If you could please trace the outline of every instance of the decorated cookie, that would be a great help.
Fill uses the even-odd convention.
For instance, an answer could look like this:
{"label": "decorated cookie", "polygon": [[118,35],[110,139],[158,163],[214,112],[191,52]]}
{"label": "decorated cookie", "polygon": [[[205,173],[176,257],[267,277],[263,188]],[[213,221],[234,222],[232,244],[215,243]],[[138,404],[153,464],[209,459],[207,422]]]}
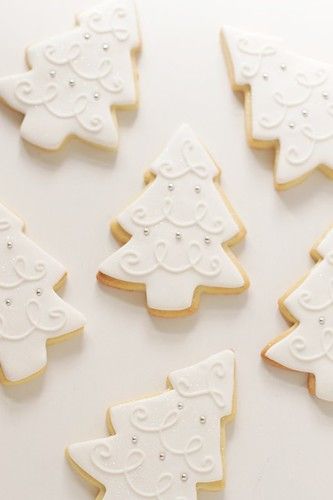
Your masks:
{"label": "decorated cookie", "polygon": [[79,333],[85,322],[81,314],[61,299],[54,291],[62,285],[66,275],[65,268],[41,249],[22,232],[23,224],[21,220],[7,210],[4,206],[0,205],[0,257],[1,261],[0,272],[0,380],[4,383],[16,383],[25,381],[43,370],[47,363],[46,345],[60,341],[72,334]]}
{"label": "decorated cookie", "polygon": [[176,133],[160,156],[151,165],[146,177],[147,188],[140,197],[120,214],[112,225],[113,235],[125,245],[103,262],[99,268],[98,279],[109,286],[131,290],[146,290],[148,310],[153,314],[160,316],[176,316],[188,314],[197,309],[201,292],[216,293],[239,293],[248,287],[248,279],[228,247],[244,236],[245,231],[220,189],[219,180],[219,170],[210,156],[187,125],[183,125]]}
{"label": "decorated cookie", "polygon": [[137,104],[136,79],[133,69],[133,53],[140,45],[135,8],[132,0],[109,0],[101,4],[95,6],[78,16],[78,26],[73,30],[30,47],[27,52],[27,61],[32,70],[23,74],[0,78],[0,96],[7,104],[25,115],[21,128],[22,137],[29,142],[40,147],[51,150],[58,149],[67,137],[76,136],[93,144],[109,148],[117,147],[118,137],[115,108]]}
{"label": "decorated cookie", "polygon": [[263,351],[263,357],[277,365],[283,366],[293,370],[308,373],[308,387],[311,394],[315,395],[319,398],[333,402],[333,227],[316,246],[312,249],[311,254],[313,258],[317,263],[308,276],[291,289],[280,301],[280,308],[282,313],[291,325],[289,330],[270,343]]}
{"label": "decorated cookie", "polygon": [[148,498],[166,500],[193,500],[197,498],[197,491],[201,489],[212,490],[221,489],[224,485],[223,457],[225,448],[224,427],[226,420],[232,417],[234,412],[234,354],[230,351],[223,351],[191,367],[173,372],[168,380],[168,390],[161,395],[119,405],[111,409],[108,415],[108,421],[111,437],[99,439],[70,446],[67,451],[70,462],[81,475],[99,488],[100,492],[97,498],[117,500],[131,500]]}
{"label": "decorated cookie", "polygon": [[275,184],[278,189],[285,189],[302,181],[317,167],[329,177],[333,177],[333,66],[314,60],[300,56],[286,49],[282,40],[256,34],[251,34],[228,27],[224,27],[222,37],[224,50],[233,88],[245,92],[245,102],[248,140],[252,146],[261,148],[274,147],[276,151],[275,170]]}

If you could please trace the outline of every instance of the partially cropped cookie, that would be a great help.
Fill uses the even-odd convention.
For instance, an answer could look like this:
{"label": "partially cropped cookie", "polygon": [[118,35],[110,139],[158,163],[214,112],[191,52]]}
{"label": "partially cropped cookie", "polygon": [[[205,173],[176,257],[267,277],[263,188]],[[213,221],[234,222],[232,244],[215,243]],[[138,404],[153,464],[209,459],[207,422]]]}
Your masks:
{"label": "partially cropped cookie", "polygon": [[252,146],[263,148],[275,147],[276,153],[274,174],[276,188],[286,189],[304,180],[317,167],[328,176],[333,178],[333,66],[325,63],[301,56],[289,50],[281,39],[246,32],[230,27],[224,27],[222,35],[223,46],[233,88],[245,92],[245,103],[248,140]]}
{"label": "partially cropped cookie", "polygon": [[280,301],[280,308],[282,313],[291,325],[289,330],[268,344],[263,353],[264,358],[284,367],[309,374],[308,385],[310,393],[321,399],[333,402],[333,230],[332,228],[312,250],[311,255],[317,263],[307,276],[287,293]]}
{"label": "partially cropped cookie", "polygon": [[29,142],[40,147],[51,150],[58,149],[67,138],[74,136],[99,146],[116,149],[118,141],[118,134],[115,110],[119,107],[128,107],[136,104],[137,98],[136,83],[137,79],[133,63],[133,54],[140,44],[135,8],[133,0],[108,0],[93,7],[78,16],[78,26],[71,31],[31,46],[27,51],[27,61],[31,70],[23,74],[0,78],[0,97],[11,107],[25,115],[21,128],[22,137]]}
{"label": "partially cropped cookie", "polygon": [[55,290],[63,284],[66,276],[66,270],[60,264],[41,249],[23,233],[23,224],[21,220],[0,204],[0,359],[0,381],[4,383],[16,383],[25,381],[43,370],[47,363],[47,344],[55,343],[81,331],[85,322],[82,315],[58,296]]}
{"label": "partially cropped cookie", "polygon": [[170,500],[180,499],[196,500],[198,490],[216,490],[224,487],[224,476],[223,457],[225,449],[224,424],[234,413],[234,354],[230,351],[223,351],[194,366],[173,372],[168,379],[168,390],[161,395],[119,405],[111,409],[108,415],[108,421],[111,437],[98,439],[73,445],[68,448],[67,455],[75,469],[86,479],[99,488],[98,498],[117,500],[138,500],[144,498]]}
{"label": "partially cropped cookie", "polygon": [[199,141],[189,126],[183,124],[174,135],[160,156],[150,166],[146,177],[147,187],[141,196],[120,214],[112,225],[113,234],[124,245],[100,265],[98,276],[99,280],[109,286],[131,290],[145,290],[149,313],[160,316],[177,316],[191,313],[198,308],[201,292],[226,294],[239,293],[245,290],[248,285],[247,276],[230,250],[230,246],[242,238],[246,232],[221,191],[219,180],[220,171],[208,153]]}

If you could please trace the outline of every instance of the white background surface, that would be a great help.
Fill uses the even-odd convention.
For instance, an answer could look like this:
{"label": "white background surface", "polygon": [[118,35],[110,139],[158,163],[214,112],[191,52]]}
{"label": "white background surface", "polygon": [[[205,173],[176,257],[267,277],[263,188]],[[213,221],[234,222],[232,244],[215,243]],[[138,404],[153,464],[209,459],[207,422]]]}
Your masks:
{"label": "white background surface", "polygon": [[[238,416],[227,430],[227,484],[224,493],[199,493],[199,500],[314,500],[326,500],[332,497],[332,448],[333,404],[320,402],[307,394],[305,376],[265,366],[258,354],[266,342],[287,327],[277,310],[276,299],[312,265],[308,252],[314,241],[333,221],[333,183],[318,172],[301,186],[282,193],[273,190],[272,175],[273,153],[251,151],[246,144],[242,102],[230,89],[219,44],[219,29],[223,23],[285,37],[290,47],[305,55],[333,62],[332,5],[331,0],[231,0],[137,0],[143,46],[139,62],[141,98],[138,112],[118,113],[121,137],[118,154],[109,154],[75,141],[58,153],[44,153],[19,139],[20,116],[4,107],[0,108],[0,146],[1,150],[0,199],[25,219],[28,235],[67,267],[70,276],[62,296],[86,315],[89,322],[84,336],[50,348],[48,370],[42,378],[15,388],[0,388],[0,498],[4,500],[87,500],[95,498],[95,492],[70,469],[64,458],[64,449],[69,443],[106,436],[105,415],[108,405],[163,390],[168,372],[186,366],[227,347],[236,349],[238,364]],[[251,287],[247,293],[236,297],[203,296],[199,313],[189,318],[174,320],[153,319],[146,313],[143,295],[109,289],[96,283],[95,274],[99,263],[118,246],[108,232],[109,221],[141,190],[143,171],[161,150],[178,125],[184,121],[191,125],[222,167],[222,185],[247,228],[247,239],[234,250],[251,277]],[[0,75],[23,71],[25,46],[71,27],[75,13],[91,5],[95,0],[1,0]]]}

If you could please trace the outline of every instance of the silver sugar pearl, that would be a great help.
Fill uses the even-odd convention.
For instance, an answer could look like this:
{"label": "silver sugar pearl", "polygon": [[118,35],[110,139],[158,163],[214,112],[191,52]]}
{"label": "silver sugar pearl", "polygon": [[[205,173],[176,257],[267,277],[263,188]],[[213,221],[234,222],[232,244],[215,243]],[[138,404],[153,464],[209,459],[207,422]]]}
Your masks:
{"label": "silver sugar pearl", "polygon": [[173,191],[175,189],[174,184],[170,183],[169,185],[168,183],[168,189],[169,191]]}
{"label": "silver sugar pearl", "polygon": [[11,306],[12,303],[10,299],[6,299],[5,301],[5,305],[7,306]]}
{"label": "silver sugar pearl", "polygon": [[205,244],[209,245],[211,243],[211,239],[209,237],[205,237],[204,240]]}
{"label": "silver sugar pearl", "polygon": [[87,40],[89,40],[91,37],[90,33],[86,32],[84,35],[84,38]]}
{"label": "silver sugar pearl", "polygon": [[8,249],[12,249],[13,247],[13,242],[11,241],[7,241],[7,247]]}
{"label": "silver sugar pearl", "polygon": [[137,444],[138,440],[139,439],[135,436],[131,436],[133,437],[131,439],[133,444]]}
{"label": "silver sugar pearl", "polygon": [[76,84],[74,79],[70,79],[68,83],[69,83],[69,86],[74,87],[75,85]]}
{"label": "silver sugar pearl", "polygon": [[49,73],[49,74],[51,78],[55,78],[56,76],[56,71],[55,70],[51,70]]}
{"label": "silver sugar pearl", "polygon": [[164,461],[166,457],[165,458],[165,453],[161,452],[159,455],[159,459],[162,461]]}
{"label": "silver sugar pearl", "polygon": [[280,66],[281,70],[284,71],[288,68],[287,67],[286,64],[282,63]]}
{"label": "silver sugar pearl", "polygon": [[107,51],[109,48],[109,44],[106,43],[102,45],[104,46],[102,47],[104,51]]}
{"label": "silver sugar pearl", "polygon": [[195,191],[196,193],[200,193],[201,191],[201,187],[199,186],[195,186]]}
{"label": "silver sugar pearl", "polygon": [[181,233],[180,232],[176,232],[175,235],[176,239],[180,240],[182,237]]}
{"label": "silver sugar pearl", "polygon": [[303,117],[307,117],[309,113],[308,112],[306,109],[303,109],[302,112]]}
{"label": "silver sugar pearl", "polygon": [[324,99],[328,99],[329,95],[328,96],[328,92],[324,91],[323,90],[322,95]]}
{"label": "silver sugar pearl", "polygon": [[143,231],[144,235],[147,236],[149,235],[149,230],[146,226]]}
{"label": "silver sugar pearl", "polygon": [[269,76],[267,73],[263,73],[262,77],[263,77],[264,80],[268,80]]}
{"label": "silver sugar pearl", "polygon": [[177,405],[178,409],[181,410],[185,407],[184,406],[183,403],[179,402]]}
{"label": "silver sugar pearl", "polygon": [[182,473],[181,475],[181,479],[184,483],[185,482],[188,480],[188,475],[186,473]]}
{"label": "silver sugar pearl", "polygon": [[101,95],[97,92],[95,92],[93,97],[94,97],[95,100],[99,100],[100,96]]}
{"label": "silver sugar pearl", "polygon": [[201,424],[205,424],[206,422],[206,417],[204,416],[200,416],[200,422]]}
{"label": "silver sugar pearl", "polygon": [[295,127],[295,123],[294,122],[290,122],[289,124],[289,128],[294,129]]}
{"label": "silver sugar pearl", "polygon": [[321,316],[318,320],[320,325],[323,326],[325,323],[326,322],[325,317]]}
{"label": "silver sugar pearl", "polygon": [[41,288],[37,288],[36,290],[36,294],[37,296],[41,296],[42,294],[42,289]]}

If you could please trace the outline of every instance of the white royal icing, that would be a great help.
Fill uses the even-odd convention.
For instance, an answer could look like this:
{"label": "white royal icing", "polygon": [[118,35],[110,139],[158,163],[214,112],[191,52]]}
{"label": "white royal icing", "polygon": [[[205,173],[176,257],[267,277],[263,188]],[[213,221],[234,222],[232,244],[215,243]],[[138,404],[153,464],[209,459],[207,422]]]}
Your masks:
{"label": "white royal icing", "polygon": [[251,90],[252,121],[251,122],[253,138],[260,141],[278,141],[279,145],[276,160],[276,182],[281,185],[297,180],[315,168],[323,165],[333,170],[333,66],[328,64],[300,56],[286,49],[282,40],[244,32],[225,26],[224,35],[232,61],[235,81],[238,86],[250,86]]}
{"label": "white royal icing", "polygon": [[62,300],[52,288],[65,276],[65,268],[41,249],[23,233],[23,223],[3,206],[0,205],[0,358],[1,369],[7,381],[12,382],[17,382],[30,376],[42,369],[47,364],[46,341],[57,338],[82,328],[85,321],[81,314]]}
{"label": "white royal icing", "polygon": [[47,149],[58,149],[66,137],[73,135],[95,144],[111,148],[117,146],[118,136],[116,122],[111,110],[114,106],[130,105],[136,103],[136,89],[131,52],[140,45],[135,8],[132,0],[109,0],[92,8],[78,16],[79,25],[71,31],[30,47],[27,52],[29,65],[32,69],[28,73],[0,78],[0,96],[12,107],[26,115],[21,128],[22,136],[29,142]]}
{"label": "white royal icing", "polygon": [[272,345],[266,353],[266,357],[282,365],[295,370],[313,374],[316,380],[316,395],[322,399],[333,401],[333,228],[318,245],[317,250],[323,259],[316,264],[302,284],[293,291],[284,301],[286,308],[299,323],[292,330],[287,336],[280,341]]}
{"label": "white royal icing", "polygon": [[200,285],[215,287],[235,288],[244,287],[244,277],[221,245],[237,235],[240,229],[230,212],[213,180],[218,174],[218,169],[208,153],[200,143],[188,125],[183,125],[173,137],[163,152],[151,166],[150,171],[157,176],[149,185],[141,196],[117,217],[117,221],[132,237],[129,242],[102,263],[99,270],[104,274],[120,280],[145,283],[148,303],[149,307],[161,310],[182,310],[191,306],[195,289]]}
{"label": "white royal icing", "polygon": [[169,378],[173,389],[158,396],[116,406],[110,412],[115,435],[107,438],[76,444],[69,447],[70,458],[83,470],[105,487],[106,493],[105,498],[116,500],[149,498],[160,500],[195,500],[197,496],[197,484],[219,481],[224,477],[221,453],[221,418],[231,415],[233,407],[234,379],[234,354],[230,351],[223,351],[192,367],[176,371]]}

